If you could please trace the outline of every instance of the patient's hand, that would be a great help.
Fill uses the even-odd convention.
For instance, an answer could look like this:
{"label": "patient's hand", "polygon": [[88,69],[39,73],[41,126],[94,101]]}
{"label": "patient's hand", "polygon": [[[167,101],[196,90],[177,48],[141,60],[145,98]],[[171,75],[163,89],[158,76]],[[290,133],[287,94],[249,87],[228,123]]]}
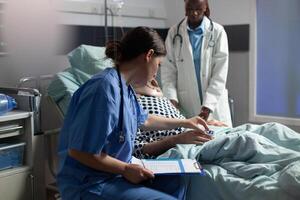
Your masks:
{"label": "patient's hand", "polygon": [[[207,125],[205,120],[198,116],[196,116],[192,118],[186,119],[187,123],[187,125],[183,127],[188,128],[194,129],[200,131],[204,131],[202,130],[202,126],[206,129],[204,130],[209,130],[208,126]],[[203,125],[201,126],[198,125]]]}
{"label": "patient's hand", "polygon": [[135,164],[127,164],[127,165],[123,174],[122,174],[124,178],[128,180],[130,182],[136,184],[140,183],[149,179],[153,179],[154,177],[154,173],[149,170],[139,165]]}
{"label": "patient's hand", "polygon": [[207,123],[209,125],[221,127],[228,127],[228,125],[221,121],[215,120],[208,120]]}
{"label": "patient's hand", "polygon": [[185,132],[178,135],[174,136],[176,141],[176,144],[202,144],[213,139],[213,137],[205,133],[203,132],[205,131],[199,131],[191,130],[186,132]]}
{"label": "patient's hand", "polygon": [[173,104],[175,108],[179,109],[179,104],[176,100],[172,99],[170,99],[170,102]]}

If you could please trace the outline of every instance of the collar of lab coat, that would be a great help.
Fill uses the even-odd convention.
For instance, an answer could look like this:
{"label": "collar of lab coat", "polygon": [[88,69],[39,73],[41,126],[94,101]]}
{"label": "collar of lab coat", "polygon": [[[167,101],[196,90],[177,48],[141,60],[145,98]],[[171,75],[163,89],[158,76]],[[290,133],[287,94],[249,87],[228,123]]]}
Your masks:
{"label": "collar of lab coat", "polygon": [[[207,48],[210,35],[212,34],[210,24],[210,20],[205,16],[204,15],[202,23],[204,30],[203,36],[204,36],[203,40],[202,51]],[[181,34],[183,38],[184,46],[185,44],[188,48],[191,58],[193,58],[192,51],[192,47],[189,41],[187,26],[188,27],[187,21],[187,17],[185,17],[184,21],[183,21],[179,31]],[[203,51],[202,54],[203,56]]]}
{"label": "collar of lab coat", "polygon": [[[210,34],[211,31],[210,30],[211,26],[210,28],[210,20],[205,16],[204,15],[203,20],[201,24],[202,27],[203,25],[204,33],[205,34]],[[183,28],[182,30],[187,30],[188,26],[187,21],[187,17],[185,17],[185,19],[182,24],[183,25],[182,28]],[[183,31],[185,32],[187,31]]]}

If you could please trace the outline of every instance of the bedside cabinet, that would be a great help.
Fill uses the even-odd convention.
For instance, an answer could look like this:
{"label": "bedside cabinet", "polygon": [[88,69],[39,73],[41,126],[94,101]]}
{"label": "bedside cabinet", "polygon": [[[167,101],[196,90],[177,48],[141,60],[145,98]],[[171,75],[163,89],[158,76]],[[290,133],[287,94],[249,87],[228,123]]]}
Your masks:
{"label": "bedside cabinet", "polygon": [[34,200],[35,188],[35,179],[33,171],[35,141],[33,135],[33,129],[34,125],[32,112],[21,111],[12,111],[0,116],[0,199],[7,200]]}

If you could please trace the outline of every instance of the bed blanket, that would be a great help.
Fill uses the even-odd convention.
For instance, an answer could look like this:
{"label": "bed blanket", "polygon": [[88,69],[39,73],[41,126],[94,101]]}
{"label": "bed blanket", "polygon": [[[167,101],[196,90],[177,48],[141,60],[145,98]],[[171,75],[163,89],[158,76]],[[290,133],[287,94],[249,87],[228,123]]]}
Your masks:
{"label": "bed blanket", "polygon": [[216,130],[215,139],[203,145],[179,145],[175,148],[171,149],[159,157],[180,158],[196,158],[202,165],[206,172],[206,176],[194,176],[186,177],[188,186],[188,199],[192,200],[201,199],[231,199],[229,200],[238,199],[264,199],[277,200],[300,199],[300,134],[278,123],[269,123],[262,125],[246,124],[232,129]]}

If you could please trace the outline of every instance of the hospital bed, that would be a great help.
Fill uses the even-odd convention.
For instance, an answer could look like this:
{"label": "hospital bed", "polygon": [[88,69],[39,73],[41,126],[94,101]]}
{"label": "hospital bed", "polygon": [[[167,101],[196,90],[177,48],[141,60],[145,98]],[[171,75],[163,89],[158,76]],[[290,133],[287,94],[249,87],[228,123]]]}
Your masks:
{"label": "hospital bed", "polygon": [[[273,123],[269,123],[261,126],[257,125],[249,124],[230,129],[226,128],[222,129],[216,127],[212,127],[215,131],[215,140],[202,146],[188,145],[179,145],[160,156],[162,158],[196,158],[202,163],[206,173],[205,177],[184,177],[189,185],[188,200],[195,200],[200,198],[211,199],[300,199],[300,194],[297,188],[300,188],[300,146],[300,136],[295,132],[282,125]],[[71,66],[62,72],[58,73],[52,80],[47,92],[50,97],[51,104],[54,100],[62,117],[66,113],[68,104],[74,91],[94,74],[101,71],[108,66],[112,66],[111,61],[104,59],[104,48],[82,45],[73,51],[68,55]],[[46,133],[48,135],[53,135],[54,131]]]}

